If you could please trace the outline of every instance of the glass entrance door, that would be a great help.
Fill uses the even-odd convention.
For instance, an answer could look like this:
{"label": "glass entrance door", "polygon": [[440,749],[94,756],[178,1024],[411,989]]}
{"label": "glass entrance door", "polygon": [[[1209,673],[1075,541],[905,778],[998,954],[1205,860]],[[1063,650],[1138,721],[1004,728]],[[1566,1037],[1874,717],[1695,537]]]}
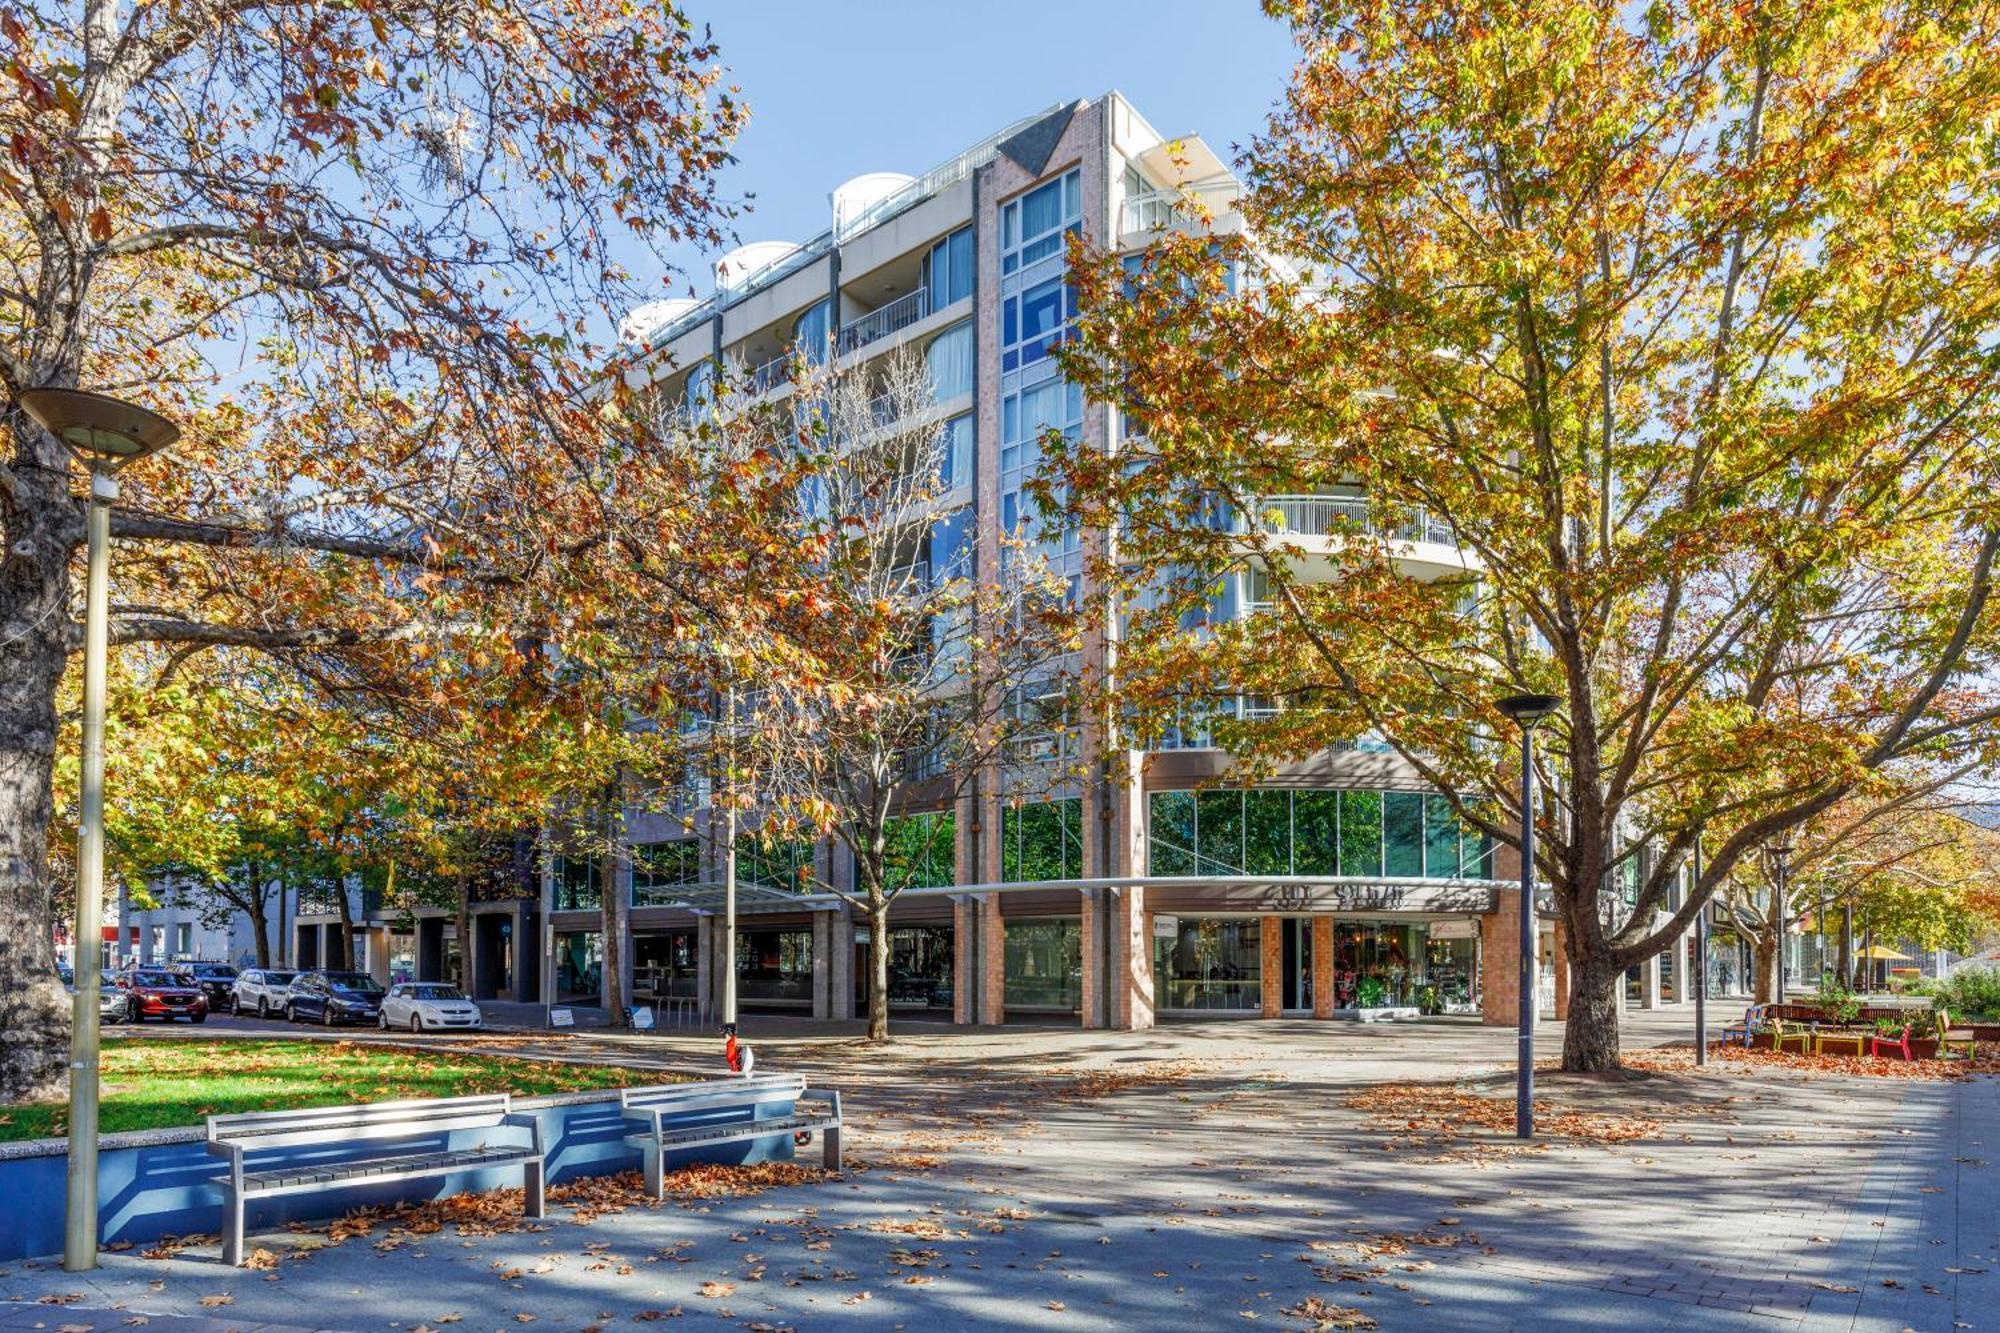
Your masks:
{"label": "glass entrance door", "polygon": [[1310,918],[1285,918],[1282,931],[1282,1006],[1287,1011],[1311,1012],[1313,1003],[1312,990],[1312,922]]}

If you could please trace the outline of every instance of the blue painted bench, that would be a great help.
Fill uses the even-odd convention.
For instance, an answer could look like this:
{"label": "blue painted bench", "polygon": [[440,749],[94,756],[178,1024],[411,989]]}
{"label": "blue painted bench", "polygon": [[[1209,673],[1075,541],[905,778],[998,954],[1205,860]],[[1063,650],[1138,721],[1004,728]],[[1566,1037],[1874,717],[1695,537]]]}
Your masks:
{"label": "blue painted bench", "polygon": [[[664,1159],[669,1152],[787,1134],[803,1145],[815,1132],[823,1138],[822,1164],[830,1171],[840,1170],[842,1117],[838,1091],[810,1089],[801,1075],[755,1075],[739,1079],[622,1089],[620,1096],[621,1113],[628,1124],[639,1127],[625,1139],[642,1150],[646,1189],[656,1201],[664,1197]],[[760,1108],[781,1103],[791,1108],[787,1113],[759,1117]],[[817,1102],[825,1108],[818,1111],[799,1110],[800,1102]]]}
{"label": "blue painted bench", "polygon": [[[255,1112],[210,1116],[207,1120],[208,1153],[229,1158],[229,1170],[213,1178],[224,1193],[222,1259],[227,1266],[242,1265],[246,1206],[250,1200],[519,1165],[525,1188],[525,1215],[543,1217],[545,1202],[545,1161],[539,1117],[513,1111],[508,1093],[455,1098],[412,1100],[274,1112]],[[503,1128],[526,1128],[528,1143],[479,1141],[463,1148],[419,1148],[408,1140],[446,1136],[459,1130],[495,1130]],[[275,1150],[322,1146],[347,1151],[358,1143],[371,1150],[355,1156],[343,1151],[336,1161],[254,1161]]]}

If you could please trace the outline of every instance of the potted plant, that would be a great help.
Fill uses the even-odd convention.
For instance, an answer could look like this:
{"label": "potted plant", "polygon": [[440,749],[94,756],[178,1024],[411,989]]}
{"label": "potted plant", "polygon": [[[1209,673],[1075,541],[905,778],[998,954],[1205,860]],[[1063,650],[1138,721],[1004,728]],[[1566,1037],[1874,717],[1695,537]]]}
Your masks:
{"label": "potted plant", "polygon": [[1428,983],[1418,987],[1416,995],[1417,1005],[1420,1015],[1431,1016],[1442,1014],[1444,1007],[1443,1000],[1438,987]]}
{"label": "potted plant", "polygon": [[1387,991],[1386,983],[1380,977],[1367,976],[1360,978],[1355,990],[1357,1009],[1379,1008],[1383,1006]]}

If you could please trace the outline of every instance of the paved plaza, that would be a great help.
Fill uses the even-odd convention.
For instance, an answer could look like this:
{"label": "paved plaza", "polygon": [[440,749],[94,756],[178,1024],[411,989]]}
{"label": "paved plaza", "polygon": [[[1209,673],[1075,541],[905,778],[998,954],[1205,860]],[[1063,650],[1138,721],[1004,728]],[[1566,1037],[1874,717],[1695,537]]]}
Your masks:
{"label": "paved plaza", "polygon": [[[1700,1074],[1663,1052],[1668,1072],[1635,1081],[1544,1079],[1550,1122],[1597,1136],[1517,1146],[1501,1128],[1441,1129],[1465,1093],[1508,1098],[1512,1032],[1447,1021],[1392,1026],[1279,1021],[1182,1024],[1142,1033],[912,1029],[883,1051],[800,1024],[751,1019],[761,1069],[803,1072],[848,1094],[850,1169],[840,1178],[655,1206],[592,1190],[581,1219],[555,1208],[543,1228],[483,1234],[376,1230],[334,1245],[325,1234],[265,1233],[268,1270],[224,1270],[208,1240],[167,1259],[113,1253],[96,1274],[64,1275],[52,1262],[0,1267],[0,1300],[72,1300],[73,1306],[0,1309],[0,1328],[184,1328],[166,1316],[204,1317],[201,1327],[575,1329],[676,1319],[736,1328],[1314,1328],[1374,1320],[1382,1329],[1955,1329],[2000,1328],[2000,1079],[1866,1078],[1720,1063]],[[711,1040],[583,1036],[560,1043],[564,1054],[683,1067],[716,1063]],[[1688,1016],[1670,1011],[1630,1017],[1628,1049],[1686,1040]],[[519,1054],[538,1038],[497,1038]]]}

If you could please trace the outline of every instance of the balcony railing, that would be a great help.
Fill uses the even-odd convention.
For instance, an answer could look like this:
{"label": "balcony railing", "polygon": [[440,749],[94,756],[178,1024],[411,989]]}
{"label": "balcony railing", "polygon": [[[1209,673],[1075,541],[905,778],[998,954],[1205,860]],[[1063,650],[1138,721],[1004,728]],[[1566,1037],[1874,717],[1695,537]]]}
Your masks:
{"label": "balcony railing", "polygon": [[1238,182],[1230,180],[1188,187],[1186,191],[1170,189],[1158,190],[1125,198],[1120,207],[1120,233],[1125,234],[1169,229],[1188,220],[1183,201],[1190,198],[1218,217],[1233,210],[1240,193]]}
{"label": "balcony railing", "polygon": [[1255,502],[1255,521],[1264,532],[1278,536],[1323,537],[1344,535],[1354,531],[1400,540],[1433,542],[1454,547],[1459,539],[1448,523],[1420,508],[1406,510],[1385,522],[1382,514],[1362,497],[1310,495],[1267,496]]}
{"label": "balcony railing", "polygon": [[925,286],[919,288],[843,326],[840,335],[839,348],[844,354],[887,337],[922,320],[930,313],[929,292]]}
{"label": "balcony railing", "polygon": [[790,378],[795,357],[793,352],[787,351],[750,370],[743,380],[743,391],[751,397],[760,396],[788,382]]}

